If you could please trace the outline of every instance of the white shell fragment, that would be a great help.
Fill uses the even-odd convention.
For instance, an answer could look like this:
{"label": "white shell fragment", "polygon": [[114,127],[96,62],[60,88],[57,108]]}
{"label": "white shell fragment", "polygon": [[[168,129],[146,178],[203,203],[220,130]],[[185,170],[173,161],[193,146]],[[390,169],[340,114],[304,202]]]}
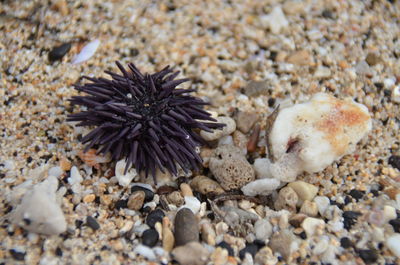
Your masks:
{"label": "white shell fragment", "polygon": [[272,176],[282,181],[289,182],[294,181],[297,175],[304,171],[311,173],[323,170],[333,162],[340,159],[341,157],[354,151],[356,144],[371,130],[372,124],[371,118],[366,107],[351,100],[339,100],[334,97],[324,93],[318,93],[308,102],[292,106],[281,110],[278,115],[273,125],[269,138],[274,159],[276,162],[271,164],[270,168]]}
{"label": "white shell fragment", "polygon": [[116,164],[115,171],[115,175],[118,181],[119,185],[123,186],[124,187],[128,187],[132,181],[137,175],[137,173],[135,169],[134,168],[130,168],[124,175],[126,164],[125,159],[121,159],[123,160],[119,160]]}
{"label": "white shell fragment", "polygon": [[16,224],[31,232],[49,235],[56,235],[66,231],[67,226],[65,218],[60,206],[57,202],[56,192],[58,185],[58,180],[53,176],[49,176],[46,180],[32,187],[23,197],[21,202],[17,207],[14,212],[11,213],[11,221]]}
{"label": "white shell fragment", "polygon": [[100,44],[100,40],[96,39],[96,40],[90,42],[83,47],[79,54],[75,56],[72,62],[72,64],[77,64],[85,61],[91,58],[95,53]]}

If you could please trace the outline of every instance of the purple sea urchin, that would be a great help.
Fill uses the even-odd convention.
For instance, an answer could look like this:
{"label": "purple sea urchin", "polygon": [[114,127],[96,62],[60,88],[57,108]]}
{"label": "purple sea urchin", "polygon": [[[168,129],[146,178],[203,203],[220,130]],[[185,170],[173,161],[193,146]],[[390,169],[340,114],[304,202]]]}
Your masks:
{"label": "purple sea urchin", "polygon": [[201,163],[201,159],[195,148],[205,142],[193,129],[198,129],[209,131],[223,127],[223,124],[218,123],[201,107],[208,104],[199,98],[188,95],[196,89],[181,89],[175,88],[190,79],[181,79],[175,80],[180,71],[175,72],[168,66],[154,74],[142,74],[133,63],[128,64],[129,70],[125,69],[120,63],[115,62],[123,75],[108,71],[104,71],[113,79],[84,77],[92,83],[76,84],[75,89],[88,94],[83,96],[75,96],[70,99],[71,104],[84,106],[88,109],[68,116],[68,121],[78,121],[77,126],[96,126],[93,130],[82,138],[82,143],[87,143],[85,152],[93,147],[99,148],[98,153],[111,153],[113,160],[126,159],[126,170],[133,164],[138,172],[145,171],[147,176],[150,170],[154,178],[157,167],[163,172],[165,168],[173,174],[177,174],[176,162],[186,173],[188,169],[197,169],[197,163]]}

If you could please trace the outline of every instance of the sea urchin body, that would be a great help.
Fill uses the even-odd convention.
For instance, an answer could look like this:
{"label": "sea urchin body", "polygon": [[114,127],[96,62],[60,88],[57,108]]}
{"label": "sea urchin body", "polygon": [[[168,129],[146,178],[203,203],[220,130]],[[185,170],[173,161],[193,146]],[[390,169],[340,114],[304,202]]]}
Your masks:
{"label": "sea urchin body", "polygon": [[113,79],[83,77],[92,82],[81,85],[75,85],[75,89],[88,94],[83,96],[75,96],[70,99],[71,104],[85,106],[86,110],[68,116],[68,121],[78,121],[77,126],[91,126],[95,127],[92,131],[83,137],[81,141],[86,145],[85,151],[97,146],[99,153],[105,154],[110,152],[113,160],[126,159],[126,169],[133,165],[138,172],[145,171],[147,176],[150,171],[154,178],[157,167],[163,172],[165,168],[176,176],[177,172],[176,162],[185,172],[189,169],[197,169],[197,164],[202,161],[195,149],[205,141],[194,131],[198,129],[209,131],[219,128],[225,125],[217,123],[203,107],[208,104],[196,97],[189,95],[195,89],[180,89],[175,87],[189,79],[175,79],[180,72],[175,72],[168,66],[154,74],[142,74],[132,63],[128,64],[129,70],[125,69],[120,63],[115,62],[123,75],[106,71]]}

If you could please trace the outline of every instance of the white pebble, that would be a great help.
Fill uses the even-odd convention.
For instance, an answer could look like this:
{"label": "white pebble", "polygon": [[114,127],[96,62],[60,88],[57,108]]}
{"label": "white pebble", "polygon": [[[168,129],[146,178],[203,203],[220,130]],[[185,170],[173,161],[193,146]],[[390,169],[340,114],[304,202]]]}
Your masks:
{"label": "white pebble", "polygon": [[303,222],[301,225],[307,235],[307,237],[309,237],[313,236],[318,226],[324,227],[325,226],[325,222],[321,219],[314,218],[310,217],[307,217]]}
{"label": "white pebble", "polygon": [[72,62],[72,64],[77,64],[85,61],[91,58],[95,53],[100,44],[100,41],[97,39],[91,42],[90,42],[83,47],[79,54],[75,56]]}
{"label": "white pebble", "polygon": [[224,136],[230,135],[232,133],[236,130],[236,125],[235,121],[231,118],[229,117],[221,116],[221,117],[214,118],[218,121],[216,122],[225,124],[225,126],[221,129],[216,129],[211,132],[207,132],[202,130],[200,131],[200,135],[207,141],[211,141],[216,140]]}
{"label": "white pebble", "polygon": [[241,188],[242,192],[247,196],[265,195],[269,195],[270,194],[277,189],[280,185],[280,181],[276,179],[265,178],[263,179],[258,179],[251,182],[247,184]]}
{"label": "white pebble", "polygon": [[307,183],[303,181],[298,181],[287,184],[289,185],[287,186],[291,188],[295,191],[299,198],[299,202],[298,205],[300,205],[305,201],[307,200],[311,202],[316,195],[318,191],[318,188],[315,186],[311,184]]}
{"label": "white pebble", "polygon": [[271,163],[269,159],[265,158],[256,158],[254,162],[253,167],[255,171],[257,178],[272,178],[271,172],[270,171],[270,167]]}
{"label": "white pebble", "polygon": [[124,159],[117,161],[115,168],[115,175],[118,181],[119,185],[123,186],[124,187],[128,187],[132,181],[137,175],[137,173],[135,169],[133,168],[128,169],[128,170],[125,175],[124,173],[126,166],[126,164],[125,159]]}
{"label": "white pebble", "polygon": [[156,259],[156,257],[154,251],[150,248],[141,244],[134,249],[134,253],[135,253],[144,257],[151,261]]}
{"label": "white pebble", "polygon": [[71,169],[70,173],[70,177],[68,178],[68,182],[70,185],[79,184],[83,181],[83,179],[77,167],[75,166],[74,165]]}
{"label": "white pebble", "polygon": [[400,258],[400,235],[399,233],[395,233],[386,240],[387,247],[391,250],[391,252],[399,258]]}
{"label": "white pebble", "polygon": [[275,6],[272,11],[269,15],[265,15],[261,17],[261,22],[264,26],[269,27],[269,28],[273,34],[278,34],[280,33],[282,29],[286,28],[289,24],[280,6]]}
{"label": "white pebble", "polygon": [[396,209],[394,207],[387,205],[385,205],[383,211],[383,215],[385,222],[388,222],[393,219],[396,219],[397,217]]}
{"label": "white pebble", "polygon": [[330,204],[330,201],[328,197],[324,196],[318,196],[314,198],[314,202],[317,204],[318,210],[321,216],[323,216],[323,215]]}
{"label": "white pebble", "polygon": [[272,226],[268,220],[264,219],[257,220],[254,226],[254,230],[256,235],[256,239],[265,241],[265,240],[269,239],[272,234]]}
{"label": "white pebble", "polygon": [[196,197],[192,196],[184,196],[185,204],[179,208],[187,208],[191,210],[194,214],[198,213],[201,207],[201,203]]}

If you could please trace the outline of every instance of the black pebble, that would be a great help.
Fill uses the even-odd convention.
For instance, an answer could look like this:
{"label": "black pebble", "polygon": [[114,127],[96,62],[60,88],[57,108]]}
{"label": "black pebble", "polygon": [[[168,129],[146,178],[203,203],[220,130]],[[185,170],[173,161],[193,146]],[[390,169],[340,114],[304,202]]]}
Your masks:
{"label": "black pebble", "polygon": [[334,15],[333,15],[332,11],[331,11],[327,9],[326,9],[322,12],[322,16],[325,18],[334,19]]}
{"label": "black pebble", "polygon": [[360,212],[350,211],[346,211],[343,213],[344,223],[344,228],[348,230],[349,229],[356,223],[357,219],[361,214]]}
{"label": "black pebble", "polygon": [[258,250],[258,246],[256,244],[250,243],[252,244],[247,244],[246,247],[239,251],[239,256],[242,260],[244,258],[246,253],[248,252],[249,253],[254,257],[256,254]]}
{"label": "black pebble", "polygon": [[364,196],[365,192],[363,191],[358,190],[354,189],[350,191],[349,195],[358,201]]}
{"label": "black pebble", "polygon": [[154,228],[155,224],[158,222],[162,223],[162,219],[165,215],[164,213],[161,209],[157,209],[149,213],[146,219],[146,224],[148,225],[152,228]]}
{"label": "black pebble", "polygon": [[96,220],[96,219],[91,216],[87,216],[86,222],[87,226],[88,226],[94,230],[98,230],[100,227],[100,226]]}
{"label": "black pebble", "polygon": [[127,208],[127,206],[128,200],[119,200],[115,203],[114,207],[116,207],[114,208],[118,210],[122,208]]}
{"label": "black pebble", "polygon": [[135,186],[131,187],[131,193],[135,192],[136,191],[143,191],[145,194],[145,202],[148,202],[153,200],[154,194],[152,191],[146,188],[139,186]]}
{"label": "black pebble", "polygon": [[224,248],[228,251],[228,255],[230,256],[234,256],[234,252],[232,248],[227,242],[223,241],[222,241],[216,246],[223,248]]}
{"label": "black pebble", "polygon": [[269,98],[268,101],[268,105],[269,107],[273,107],[275,104],[275,100],[276,102],[275,98]]}
{"label": "black pebble", "polygon": [[57,247],[55,253],[55,254],[60,257],[64,254],[63,253],[60,247]]}
{"label": "black pebble", "polygon": [[400,156],[393,155],[389,157],[388,163],[393,167],[398,169],[399,171],[400,169]]}
{"label": "black pebble", "polygon": [[22,261],[24,260],[26,253],[24,252],[18,252],[17,250],[13,249],[12,249],[9,251],[11,255],[15,260]]}
{"label": "black pebble", "polygon": [[158,232],[154,229],[149,229],[145,231],[144,231],[142,235],[142,243],[147,246],[152,247],[156,245],[158,241],[159,237],[159,236]]}
{"label": "black pebble", "polygon": [[396,219],[391,220],[390,219],[389,224],[391,224],[393,228],[396,233],[400,233],[400,219],[398,218]]}
{"label": "black pebble", "polygon": [[304,231],[300,233],[299,236],[301,238],[304,240],[307,239],[307,235],[306,235],[305,231]]}
{"label": "black pebble", "polygon": [[352,247],[353,243],[351,241],[348,237],[343,237],[343,239],[342,237],[340,241],[341,247],[342,247],[346,249]]}
{"label": "black pebble", "polygon": [[359,250],[357,251],[359,255],[365,263],[369,264],[374,263],[377,261],[378,257],[378,255],[376,251],[375,250],[371,250],[365,249],[367,250]]}
{"label": "black pebble", "polygon": [[59,46],[53,48],[49,53],[48,57],[51,62],[53,62],[57,60],[61,60],[65,54],[67,54],[71,48],[71,43],[66,43]]}

